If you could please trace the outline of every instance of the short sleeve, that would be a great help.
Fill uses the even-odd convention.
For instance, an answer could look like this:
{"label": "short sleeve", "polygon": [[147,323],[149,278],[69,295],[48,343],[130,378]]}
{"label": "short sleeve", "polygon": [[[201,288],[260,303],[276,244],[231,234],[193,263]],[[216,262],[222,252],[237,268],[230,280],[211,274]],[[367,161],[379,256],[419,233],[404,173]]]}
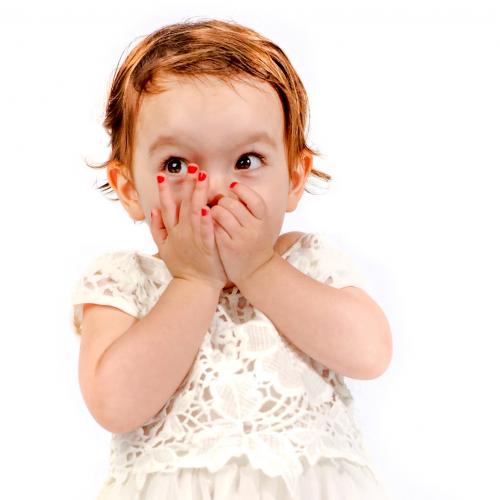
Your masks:
{"label": "short sleeve", "polygon": [[366,285],[366,280],[348,254],[331,244],[326,234],[322,233],[316,233],[312,235],[311,249],[312,253],[311,258],[311,275],[317,280],[328,285],[336,288],[340,288],[348,286],[354,286],[365,289]]}
{"label": "short sleeve", "polygon": [[73,327],[76,334],[80,335],[83,315],[83,304],[90,303],[113,306],[135,317],[140,317],[148,299],[148,282],[147,277],[141,269],[139,257],[137,252],[123,251],[105,253],[93,261],[87,268],[74,287],[71,299],[73,311]]}

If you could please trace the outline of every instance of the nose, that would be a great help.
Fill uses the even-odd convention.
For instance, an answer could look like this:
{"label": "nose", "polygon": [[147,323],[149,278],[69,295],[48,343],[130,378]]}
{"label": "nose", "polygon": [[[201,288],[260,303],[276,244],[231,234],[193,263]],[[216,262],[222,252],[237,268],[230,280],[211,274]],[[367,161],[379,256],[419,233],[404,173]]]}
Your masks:
{"label": "nose", "polygon": [[207,178],[208,183],[207,200],[207,205],[211,208],[216,205],[221,198],[228,195],[229,185],[233,179],[229,179],[227,175],[221,174],[220,172],[216,172],[216,169],[212,169]]}

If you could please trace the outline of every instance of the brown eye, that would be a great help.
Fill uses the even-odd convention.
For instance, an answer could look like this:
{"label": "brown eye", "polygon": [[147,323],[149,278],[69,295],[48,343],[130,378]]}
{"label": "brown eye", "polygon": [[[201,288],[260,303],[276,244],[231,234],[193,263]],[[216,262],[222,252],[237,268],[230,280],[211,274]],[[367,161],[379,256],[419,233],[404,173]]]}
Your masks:
{"label": "brown eye", "polygon": [[161,168],[163,169],[169,174],[178,174],[180,173],[182,168],[181,166],[181,162],[185,161],[186,165],[186,170],[187,168],[187,163],[185,160],[179,159],[181,158],[171,156],[171,157],[167,158],[163,163],[162,161]]}
{"label": "brown eye", "polygon": [[[250,167],[252,162],[247,159],[251,157],[251,156],[256,157],[260,160],[261,164],[263,162],[264,158],[264,156],[258,153],[254,152],[251,152],[241,155],[237,163],[237,165],[239,165],[245,167]],[[255,170],[255,167],[254,169],[248,168],[244,168],[241,170]],[[240,160],[245,159],[245,161],[240,162],[242,161]]]}

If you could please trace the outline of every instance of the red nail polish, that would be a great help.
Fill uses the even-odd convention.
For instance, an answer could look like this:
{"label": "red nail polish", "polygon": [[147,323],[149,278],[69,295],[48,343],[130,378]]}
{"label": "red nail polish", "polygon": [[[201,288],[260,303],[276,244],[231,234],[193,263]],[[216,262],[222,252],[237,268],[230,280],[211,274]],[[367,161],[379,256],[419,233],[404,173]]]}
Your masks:
{"label": "red nail polish", "polygon": [[202,216],[206,216],[208,212],[209,211],[205,208],[202,208],[201,210],[201,214]]}
{"label": "red nail polish", "polygon": [[198,168],[197,165],[191,164],[189,164],[188,167],[188,173],[190,173],[191,174],[196,172]]}
{"label": "red nail polish", "polygon": [[229,187],[232,188],[238,183],[235,181],[233,181],[230,185]]}
{"label": "red nail polish", "polygon": [[198,175],[198,180],[201,181],[203,181],[206,177],[208,175],[204,172],[200,171]]}
{"label": "red nail polish", "polygon": [[157,175],[157,181],[158,183],[162,183],[165,179],[166,178],[160,175]]}

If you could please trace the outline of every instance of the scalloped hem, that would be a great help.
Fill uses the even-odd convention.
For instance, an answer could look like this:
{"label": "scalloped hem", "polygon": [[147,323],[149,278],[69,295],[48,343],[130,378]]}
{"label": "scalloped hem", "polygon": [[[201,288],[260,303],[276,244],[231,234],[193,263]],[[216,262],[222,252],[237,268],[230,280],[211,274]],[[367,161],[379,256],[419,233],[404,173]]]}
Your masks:
{"label": "scalloped hem", "polygon": [[121,485],[111,478],[103,485],[97,500],[284,500],[391,500],[383,486],[368,467],[362,466],[342,458],[322,458],[313,466],[303,460],[304,471],[297,479],[296,490],[292,491],[282,476],[270,477],[261,470],[255,469],[250,465],[247,456],[233,457],[220,469],[213,473],[209,472],[207,468],[185,468],[169,473],[160,472],[147,474],[142,488],[137,490],[135,477],[132,473]]}

